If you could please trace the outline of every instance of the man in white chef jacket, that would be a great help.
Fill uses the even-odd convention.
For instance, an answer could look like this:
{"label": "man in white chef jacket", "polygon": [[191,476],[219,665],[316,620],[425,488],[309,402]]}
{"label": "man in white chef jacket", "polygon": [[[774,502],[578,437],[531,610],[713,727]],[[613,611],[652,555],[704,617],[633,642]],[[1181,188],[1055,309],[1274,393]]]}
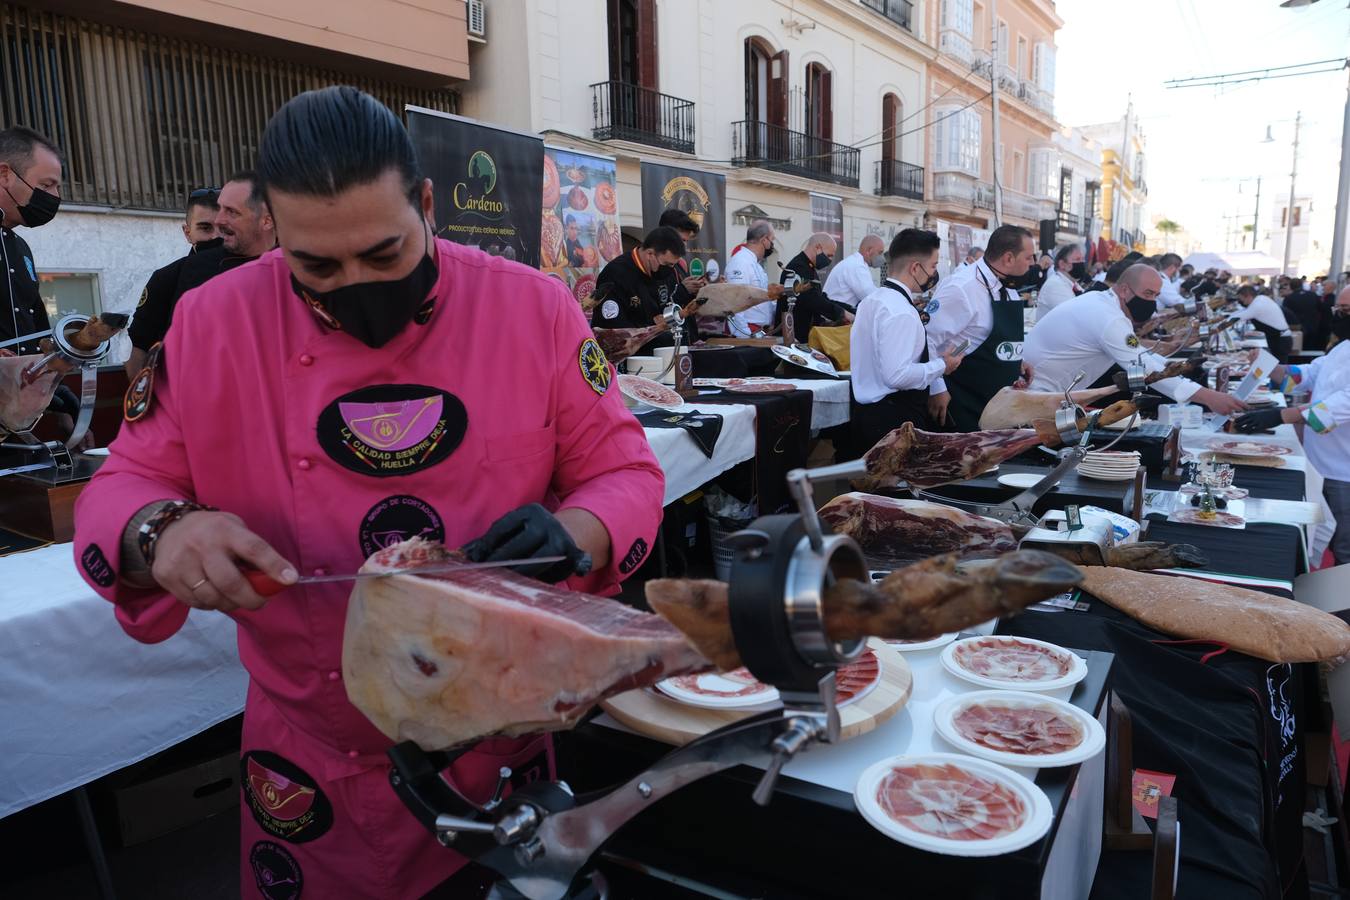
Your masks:
{"label": "man in white chef jacket", "polygon": [[1179,274],[1183,259],[1175,253],[1165,253],[1158,259],[1159,271],[1161,276],[1162,284],[1156,303],[1158,311],[1165,311],[1179,306],[1184,308],[1187,304],[1186,299],[1182,297],[1180,292],[1182,279]]}
{"label": "man in white chef jacket", "polygon": [[[1106,291],[1088,292],[1070,303],[1061,305],[1039,320],[1026,339],[1022,358],[1033,372],[1029,390],[1060,392],[1068,390],[1079,371],[1086,375],[1078,387],[1091,385],[1115,364],[1123,368],[1140,361],[1148,372],[1161,371],[1168,361],[1157,354],[1143,350],[1128,313],[1127,301],[1135,297],[1154,302],[1161,288],[1161,275],[1149,266],[1141,263],[1128,267],[1116,284]],[[1246,405],[1236,397],[1204,387],[1189,379],[1174,377],[1155,382],[1151,387],[1181,403],[1197,402],[1220,414],[1229,415],[1246,409]]]}
{"label": "man in white chef jacket", "polygon": [[[729,283],[750,285],[765,291],[770,283],[763,263],[775,253],[773,228],[766,220],[755,220],[748,228],[745,242],[732,256],[727,265],[724,280]],[[775,301],[768,300],[742,312],[729,317],[728,324],[733,337],[745,338],[770,327],[773,321],[776,305]]]}
{"label": "man in white chef jacket", "polygon": [[[1308,459],[1324,477],[1323,494],[1337,524],[1329,547],[1337,565],[1350,563],[1350,428],[1338,428],[1350,422],[1350,342],[1343,341],[1308,365],[1277,366],[1272,375],[1272,384],[1288,393],[1310,391],[1309,401],[1305,405],[1254,411],[1240,417],[1234,422],[1234,430],[1243,433],[1256,433],[1287,423],[1304,425],[1302,441]],[[1350,309],[1350,286],[1339,292],[1336,307]]]}
{"label": "man in white chef jacket", "polygon": [[932,288],[938,281],[939,236],[928,230],[904,229],[893,238],[888,254],[888,274],[881,286],[861,303],[850,336],[851,377],[854,403],[851,413],[851,439],[853,452],[860,456],[890,431],[909,421],[919,428],[931,429],[927,407],[930,386],[960,366],[963,356],[944,348],[943,355],[930,356],[925,326],[928,313],[918,310],[915,298]]}
{"label": "man in white chef jacket", "polygon": [[878,288],[871,271],[880,266],[880,258],[886,248],[883,241],[878,235],[868,235],[861,241],[858,251],[835,263],[824,284],[824,292],[831,300],[843,304],[856,311],[864,298],[872,294]]}
{"label": "man in white chef jacket", "polygon": [[1268,295],[1258,294],[1252,285],[1244,285],[1237,290],[1237,297],[1242,308],[1232,316],[1238,320],[1250,322],[1254,328],[1266,338],[1268,349],[1278,362],[1283,363],[1287,361],[1292,345],[1292,337],[1286,317],[1281,307]]}
{"label": "man in white chef jacket", "polygon": [[1038,292],[1036,303],[1037,317],[1038,321],[1046,316],[1050,310],[1075,297],[1081,292],[1076,279],[1080,276],[1086,277],[1083,248],[1076,244],[1067,244],[1058,248],[1055,254],[1052,271],[1046,275],[1045,282]]}

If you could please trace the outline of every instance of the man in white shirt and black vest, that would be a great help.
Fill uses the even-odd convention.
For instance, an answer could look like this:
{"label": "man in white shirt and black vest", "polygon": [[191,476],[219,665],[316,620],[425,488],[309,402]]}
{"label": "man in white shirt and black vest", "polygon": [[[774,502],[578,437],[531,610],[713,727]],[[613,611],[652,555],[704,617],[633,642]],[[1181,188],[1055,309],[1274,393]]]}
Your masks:
{"label": "man in white shirt and black vest", "polygon": [[1023,374],[1022,352],[1024,337],[1023,311],[1026,305],[1016,290],[1036,258],[1035,238],[1027,228],[1003,224],[992,233],[982,257],[966,267],[958,269],[933,295],[936,306],[926,330],[931,354],[937,354],[944,345],[956,346],[967,340],[969,362],[945,381],[941,379],[931,388],[930,413],[940,426],[949,418],[957,432],[977,431],[979,418],[989,400],[1002,388],[1014,384]]}
{"label": "man in white shirt and black vest", "polygon": [[853,400],[851,415],[851,441],[854,455],[861,455],[890,431],[909,421],[919,428],[930,428],[928,405],[930,386],[959,367],[963,355],[949,351],[931,358],[925,327],[928,316],[915,299],[937,284],[940,239],[934,232],[905,228],[893,238],[888,255],[888,274],[881,286],[861,302],[850,336]]}

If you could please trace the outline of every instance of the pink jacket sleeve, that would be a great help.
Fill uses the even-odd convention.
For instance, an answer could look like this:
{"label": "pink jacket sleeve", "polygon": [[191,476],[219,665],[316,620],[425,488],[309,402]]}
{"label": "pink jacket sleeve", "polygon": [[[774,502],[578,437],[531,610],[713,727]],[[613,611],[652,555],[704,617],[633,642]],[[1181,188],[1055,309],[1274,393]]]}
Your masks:
{"label": "pink jacket sleeve", "polygon": [[81,575],[99,595],[115,604],[118,622],[131,637],[147,643],[161,642],[176,633],[186,619],[190,608],[162,590],[132,588],[121,581],[121,538],[126,525],[139,509],[158,500],[194,499],[191,476],[179,425],[173,383],[181,374],[184,354],[183,327],[170,329],[156,374],[150,411],[137,422],[124,422],[109,457],[79,497],[75,509],[74,553]]}
{"label": "pink jacket sleeve", "polygon": [[595,593],[613,593],[618,583],[636,570],[651,552],[662,516],[664,478],[639,423],[624,405],[612,366],[602,395],[582,373],[582,348],[593,336],[579,307],[561,286],[559,310],[554,329],[558,369],[554,383],[557,445],[552,490],[561,502],[558,509],[579,508],[593,513],[609,531],[612,549],[609,566],[568,582],[570,588]]}

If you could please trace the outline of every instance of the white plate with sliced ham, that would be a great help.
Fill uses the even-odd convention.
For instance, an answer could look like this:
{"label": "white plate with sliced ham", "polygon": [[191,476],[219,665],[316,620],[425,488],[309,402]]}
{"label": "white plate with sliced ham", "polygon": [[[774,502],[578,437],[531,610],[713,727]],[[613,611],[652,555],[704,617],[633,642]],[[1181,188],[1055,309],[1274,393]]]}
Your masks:
{"label": "white plate with sliced ham", "polygon": [[963,755],[934,753],[917,756],[896,756],[875,763],[862,772],[854,792],[855,804],[865,819],[884,834],[901,843],[927,851],[963,857],[994,856],[1016,851],[1036,842],[1047,833],[1054,818],[1048,798],[1030,780],[995,763]]}
{"label": "white plate with sliced ham", "polygon": [[1095,719],[1077,707],[1058,699],[1017,691],[979,691],[953,697],[939,705],[934,714],[935,728],[942,737],[957,750],[994,762],[1017,767],[1049,768],[1080,763],[1097,755],[1105,746],[1105,732]]}
{"label": "white plate with sliced ham", "polygon": [[681,408],[684,403],[683,398],[671,388],[652,380],[638,375],[620,374],[618,378],[619,389],[630,407],[641,405],[670,411]]}
{"label": "white plate with sliced ham", "polygon": [[[752,709],[777,705],[781,701],[777,689],[757,681],[747,668],[742,667],[735,670],[719,673],[707,672],[674,677],[658,682],[654,689],[660,694],[688,705],[711,709]],[[872,649],[866,649],[856,660],[838,669],[836,675],[836,702],[840,707],[857,701],[872,691],[881,680],[881,662]]]}
{"label": "white plate with sliced ham", "polygon": [[958,633],[953,632],[940,635],[931,639],[919,641],[887,640],[888,644],[894,649],[902,653],[925,651],[943,648],[954,641],[958,637]]}
{"label": "white plate with sliced ham", "polygon": [[1052,691],[1071,686],[1082,680],[1087,674],[1086,662],[1074,653],[1051,643],[1023,637],[989,635],[960,640],[948,646],[940,657],[944,667],[955,676],[984,688],[1027,691]]}

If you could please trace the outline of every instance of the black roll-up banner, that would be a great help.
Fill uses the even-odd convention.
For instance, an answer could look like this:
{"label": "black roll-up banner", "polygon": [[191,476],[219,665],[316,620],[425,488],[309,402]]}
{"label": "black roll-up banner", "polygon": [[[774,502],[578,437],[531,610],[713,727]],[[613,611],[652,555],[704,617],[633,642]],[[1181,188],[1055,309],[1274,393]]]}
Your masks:
{"label": "black roll-up banner", "polygon": [[668,209],[680,209],[700,225],[699,233],[687,246],[691,274],[717,280],[725,266],[728,248],[725,233],[726,211],[725,176],[707,172],[646,162],[641,163],[641,191],[644,232],[657,227],[661,214]]}

